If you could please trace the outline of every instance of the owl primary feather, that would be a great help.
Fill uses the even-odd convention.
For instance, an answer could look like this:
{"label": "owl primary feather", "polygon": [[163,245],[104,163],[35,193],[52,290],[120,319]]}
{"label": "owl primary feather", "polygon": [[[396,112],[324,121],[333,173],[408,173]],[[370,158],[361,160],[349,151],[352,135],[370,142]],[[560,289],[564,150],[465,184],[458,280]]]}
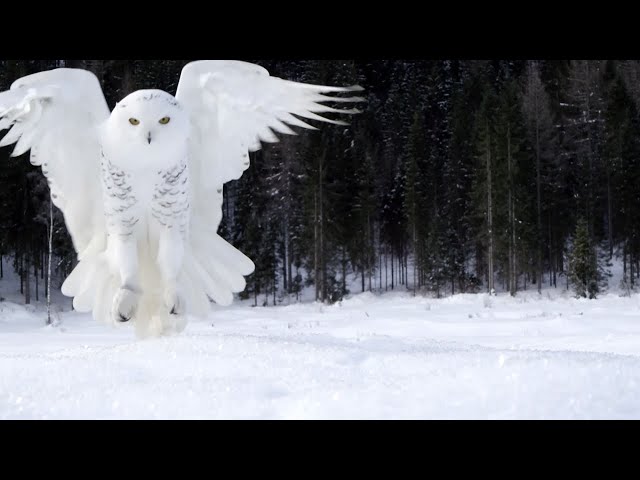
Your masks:
{"label": "owl primary feather", "polygon": [[188,315],[205,316],[212,304],[229,305],[246,286],[245,276],[252,274],[255,263],[217,234],[222,215],[222,190],[225,183],[239,178],[249,165],[249,152],[261,149],[261,142],[277,142],[276,133],[295,134],[290,126],[314,128],[297,117],[339,124],[345,123],[318,115],[325,112],[353,114],[359,110],[332,108],[323,102],[360,102],[363,98],[331,96],[327,93],[355,91],[362,87],[335,87],[305,84],[273,77],[259,65],[236,61],[196,61],[183,67],[175,97],[161,90],[139,90],[123,98],[110,113],[98,79],[88,70],[62,68],[41,72],[17,79],[8,91],[0,93],[0,130],[9,129],[0,146],[14,144],[13,157],[30,151],[30,163],[41,166],[49,184],[53,203],[62,210],[79,262],[62,286],[62,293],[73,298],[73,306],[79,311],[92,312],[95,320],[118,323],[132,320],[140,337],[183,330]]}

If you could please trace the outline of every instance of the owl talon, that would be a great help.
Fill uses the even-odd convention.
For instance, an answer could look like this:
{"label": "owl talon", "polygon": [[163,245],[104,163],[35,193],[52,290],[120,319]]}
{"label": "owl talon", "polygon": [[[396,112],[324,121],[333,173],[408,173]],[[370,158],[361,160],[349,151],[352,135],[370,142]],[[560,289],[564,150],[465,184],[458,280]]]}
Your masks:
{"label": "owl talon", "polygon": [[182,315],[184,312],[184,307],[183,309],[184,302],[178,297],[173,305],[170,310],[170,315]]}
{"label": "owl talon", "polygon": [[170,315],[180,315],[184,313],[184,302],[181,296],[172,288],[168,288],[165,292],[165,304],[169,311]]}
{"label": "owl talon", "polygon": [[136,313],[139,299],[139,294],[127,288],[120,288],[116,293],[113,300],[113,317],[116,322],[123,323],[130,321]]}

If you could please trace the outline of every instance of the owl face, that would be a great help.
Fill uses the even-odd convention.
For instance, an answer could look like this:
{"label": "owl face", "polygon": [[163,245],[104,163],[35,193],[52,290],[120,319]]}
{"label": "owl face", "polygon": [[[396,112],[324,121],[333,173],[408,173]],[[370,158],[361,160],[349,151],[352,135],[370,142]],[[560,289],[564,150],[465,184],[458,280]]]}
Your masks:
{"label": "owl face", "polygon": [[188,115],[174,97],[167,93],[159,90],[140,90],[129,95],[116,105],[109,120],[109,126],[111,130],[116,132],[131,148],[146,150],[148,152],[170,150],[179,144],[183,144],[188,137],[189,131],[189,124]]}

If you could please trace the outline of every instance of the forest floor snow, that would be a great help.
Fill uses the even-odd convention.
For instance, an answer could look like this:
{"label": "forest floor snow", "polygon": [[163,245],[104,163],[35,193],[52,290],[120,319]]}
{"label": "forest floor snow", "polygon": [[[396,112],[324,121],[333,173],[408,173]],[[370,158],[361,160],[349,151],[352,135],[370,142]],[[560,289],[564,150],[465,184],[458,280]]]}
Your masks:
{"label": "forest floor snow", "polygon": [[507,295],[463,294],[441,299],[414,297],[409,293],[359,294],[333,306],[311,303],[272,307],[252,307],[249,302],[239,302],[227,308],[216,308],[207,319],[191,319],[185,331],[176,336],[138,341],[130,324],[114,327],[97,324],[89,315],[68,311],[59,313],[61,324],[45,328],[43,307],[27,307],[8,301],[0,302],[0,419],[549,419],[617,419],[640,418],[640,295],[607,294],[596,300],[574,299],[567,291],[548,289],[541,294],[523,292],[512,298]]}

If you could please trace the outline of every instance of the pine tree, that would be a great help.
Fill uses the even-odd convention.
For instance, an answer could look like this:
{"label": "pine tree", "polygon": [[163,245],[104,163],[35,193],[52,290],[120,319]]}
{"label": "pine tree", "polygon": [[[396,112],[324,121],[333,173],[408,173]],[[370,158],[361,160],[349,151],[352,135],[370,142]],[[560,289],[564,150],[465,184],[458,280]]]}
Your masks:
{"label": "pine tree", "polygon": [[497,169],[495,123],[496,98],[488,85],[477,115],[473,136],[475,145],[475,165],[472,188],[473,211],[471,213],[475,235],[477,267],[478,275],[486,277],[486,288],[489,293],[495,292],[496,242],[497,225],[496,220],[496,177]]}
{"label": "pine tree", "polygon": [[527,272],[531,267],[531,246],[536,244],[532,234],[533,226],[534,191],[531,187],[534,183],[530,180],[535,174],[528,157],[524,120],[521,108],[521,100],[516,82],[512,80],[504,84],[498,103],[495,120],[496,149],[495,153],[496,199],[496,242],[499,252],[498,256],[502,278],[506,280],[506,289],[514,296],[518,288],[519,271]]}
{"label": "pine tree", "polygon": [[571,176],[569,180],[572,184],[576,211],[587,223],[590,235],[594,241],[601,235],[600,224],[597,220],[602,212],[604,192],[602,187],[603,183],[598,181],[602,174],[601,151],[603,142],[604,108],[601,83],[602,65],[600,61],[572,61],[569,76],[569,86],[566,96],[568,104],[566,110],[567,123],[564,135],[564,149],[571,166]]}
{"label": "pine tree", "polygon": [[[604,158],[607,171],[611,202],[617,208],[609,207],[608,212],[608,222],[611,237],[622,243],[622,255],[624,275],[623,281],[625,288],[634,289],[637,279],[638,269],[637,265],[640,252],[640,213],[637,207],[640,196],[640,140],[637,134],[640,127],[636,106],[624,80],[624,72],[613,70],[610,74],[606,115]],[[613,240],[610,240],[610,258],[613,253],[612,248]]]}
{"label": "pine tree", "polygon": [[536,212],[536,226],[535,237],[537,289],[541,293],[543,269],[543,252],[550,250],[550,240],[545,233],[543,226],[543,214],[546,219],[545,213],[550,215],[553,209],[543,207],[550,204],[550,194],[548,190],[549,181],[551,177],[550,166],[550,160],[554,153],[554,147],[556,143],[549,97],[541,78],[539,62],[529,62],[526,73],[522,104],[526,123],[529,142],[532,146],[531,150],[535,157]]}
{"label": "pine tree", "polygon": [[418,285],[419,273],[425,266],[424,252],[425,230],[425,225],[428,220],[428,208],[425,208],[426,198],[421,166],[426,163],[428,156],[426,151],[425,128],[422,112],[416,110],[409,136],[404,168],[405,178],[404,182],[403,203],[404,213],[414,262],[413,271],[412,288],[415,296]]}
{"label": "pine tree", "polygon": [[472,172],[475,164],[474,139],[469,127],[475,123],[475,114],[482,97],[482,86],[477,76],[462,72],[459,86],[456,89],[452,103],[452,110],[450,123],[451,135],[442,171],[442,181],[443,189],[441,213],[444,240],[448,247],[444,261],[444,274],[447,278],[451,294],[472,288],[477,282],[472,278],[467,278],[466,265],[471,234],[472,198]]}
{"label": "pine tree", "polygon": [[571,283],[577,296],[582,297],[595,298],[599,290],[598,279],[598,269],[596,252],[591,242],[588,230],[588,225],[585,219],[581,218],[577,222],[570,259],[570,269],[569,274]]}

